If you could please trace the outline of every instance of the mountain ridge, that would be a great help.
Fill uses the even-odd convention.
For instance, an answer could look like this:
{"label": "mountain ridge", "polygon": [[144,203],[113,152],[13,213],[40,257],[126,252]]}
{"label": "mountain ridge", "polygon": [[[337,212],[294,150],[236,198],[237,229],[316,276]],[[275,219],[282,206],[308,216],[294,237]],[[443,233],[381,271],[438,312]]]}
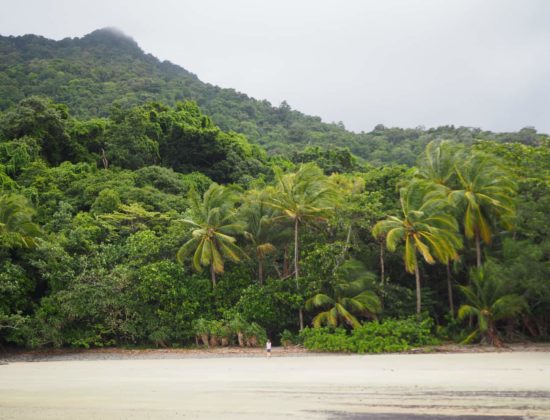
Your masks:
{"label": "mountain ridge", "polygon": [[[167,60],[162,61],[150,54],[146,54],[135,40],[116,28],[101,28],[81,37],[67,38],[57,41],[37,35],[11,36],[0,36],[0,107],[0,111],[5,110],[26,97],[34,95],[46,96],[69,107],[72,114],[80,118],[104,117],[108,115],[113,105],[131,107],[147,102],[156,101],[172,105],[180,101],[193,100],[224,130],[242,133],[254,143],[261,145],[270,153],[293,153],[309,146],[349,148],[353,153],[373,163],[396,162],[410,165],[427,142],[443,138],[472,143],[478,139],[506,139],[511,136],[497,134],[473,128],[448,126],[431,129],[418,128],[414,129],[387,128],[380,125],[367,134],[347,131],[343,125],[324,122],[320,117],[310,116],[293,109],[285,102],[276,107],[266,100],[259,100],[230,88],[223,88],[201,81],[198,76],[184,68]],[[538,143],[537,132],[531,129],[519,136],[521,142]],[[518,141],[518,135],[512,134],[513,141]]]}

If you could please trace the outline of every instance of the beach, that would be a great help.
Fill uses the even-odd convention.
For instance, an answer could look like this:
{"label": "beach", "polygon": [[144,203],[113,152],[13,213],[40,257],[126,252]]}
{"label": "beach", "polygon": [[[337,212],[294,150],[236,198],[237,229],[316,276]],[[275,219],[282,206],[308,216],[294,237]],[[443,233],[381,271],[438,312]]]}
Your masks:
{"label": "beach", "polygon": [[308,419],[325,419],[486,418],[550,418],[550,351],[527,352],[419,354],[346,355],[286,354],[275,349],[272,358],[265,358],[260,351],[250,355],[221,354],[206,356],[199,353],[183,356],[168,352],[168,357],[158,357],[162,352],[140,353],[140,357],[43,358],[38,361],[14,361],[0,366],[0,419],[172,419],[176,418],[275,419],[290,417]]}

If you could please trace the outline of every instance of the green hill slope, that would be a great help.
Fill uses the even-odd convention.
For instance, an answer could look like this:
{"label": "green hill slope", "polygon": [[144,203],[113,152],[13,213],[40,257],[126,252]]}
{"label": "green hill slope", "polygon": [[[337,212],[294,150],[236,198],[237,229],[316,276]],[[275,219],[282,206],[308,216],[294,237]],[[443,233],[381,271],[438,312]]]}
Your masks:
{"label": "green hill slope", "polygon": [[388,128],[381,126],[369,133],[351,133],[340,124],[326,124],[317,117],[308,116],[291,109],[285,102],[276,108],[267,101],[256,100],[232,89],[225,89],[200,81],[197,76],[182,68],[167,61],[162,62],[149,54],[145,54],[133,39],[114,29],[95,30],[82,38],[71,38],[55,41],[34,35],[18,37],[0,37],[0,111],[9,108],[30,95],[43,95],[68,105],[73,115],[82,118],[107,115],[113,104],[130,107],[149,101],[157,101],[170,105],[182,100],[195,100],[223,131],[233,130],[246,135],[252,142],[262,145],[268,152],[289,154],[307,145],[327,147],[347,147],[355,154],[374,164],[393,162],[410,164],[429,141],[439,138],[453,139],[470,144],[479,138],[536,144],[541,140],[533,129],[525,129],[517,134],[498,135],[477,129],[446,127],[426,130],[421,128],[413,129]]}
{"label": "green hill slope", "polygon": [[267,101],[258,101],[232,89],[224,89],[202,82],[192,73],[167,61],[162,62],[151,55],[143,52],[134,40],[113,29],[101,29],[93,32],[83,37],[56,41],[33,35],[18,37],[0,37],[0,54],[3,58],[0,63],[0,109],[5,109],[29,95],[45,95],[68,105],[74,115],[81,117],[105,116],[114,102],[127,106],[137,105],[145,101],[158,101],[171,105],[178,101],[193,100],[224,130],[231,129],[245,134],[254,141],[268,145],[271,150],[285,149],[284,143],[306,143],[343,144],[353,135],[338,125],[321,123],[320,118],[307,116],[291,109],[285,104],[276,108]]}

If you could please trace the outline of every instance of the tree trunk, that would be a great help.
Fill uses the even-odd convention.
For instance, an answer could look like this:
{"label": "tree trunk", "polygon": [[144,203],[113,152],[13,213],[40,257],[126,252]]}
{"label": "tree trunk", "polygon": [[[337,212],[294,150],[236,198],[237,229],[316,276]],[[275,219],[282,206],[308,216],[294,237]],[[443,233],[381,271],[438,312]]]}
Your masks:
{"label": "tree trunk", "polygon": [[384,240],[381,240],[380,245],[380,283],[383,287],[385,280],[385,271],[384,252]]}
{"label": "tree trunk", "polygon": [[449,261],[446,266],[447,274],[447,283],[448,291],[449,307],[451,316],[454,320],[454,307],[453,296],[452,279],[450,265]]}
{"label": "tree trunk", "polygon": [[476,254],[477,268],[480,268],[481,266],[481,253],[480,238],[479,233],[476,232],[475,236]]}
{"label": "tree trunk", "polygon": [[337,271],[340,265],[344,263],[347,252],[350,245],[351,240],[352,228],[352,224],[351,221],[348,230],[345,245],[343,249],[339,259],[335,265],[333,272],[334,275]]}
{"label": "tree trunk", "polygon": [[289,262],[288,249],[288,245],[285,245],[284,249],[283,262],[283,272],[282,274],[283,278],[287,278],[290,274]]}
{"label": "tree trunk", "polygon": [[416,263],[415,268],[416,288],[416,310],[417,316],[419,316],[421,312],[421,293],[420,274],[418,264],[419,263]]}
{"label": "tree trunk", "polygon": [[[299,244],[298,240],[299,226],[299,221],[296,217],[294,224],[294,239],[295,243],[294,256],[294,262],[295,276],[296,288],[299,292]],[[299,325],[300,331],[304,329],[303,314],[301,306],[299,309]]]}
{"label": "tree trunk", "polygon": [[102,148],[101,147],[102,157],[102,164],[103,162],[104,169],[108,169],[109,165],[109,163],[106,156],[105,150]]}
{"label": "tree trunk", "polygon": [[214,266],[212,263],[210,268],[211,274],[211,278],[213,286],[213,288],[216,288],[216,275],[215,271]]}
{"label": "tree trunk", "polygon": [[344,257],[349,247],[351,241],[352,229],[353,224],[350,221],[350,226],[349,224],[346,240],[346,245],[344,251]]}
{"label": "tree trunk", "polygon": [[258,275],[259,283],[262,287],[263,285],[263,262],[261,258],[259,258],[258,261]]}

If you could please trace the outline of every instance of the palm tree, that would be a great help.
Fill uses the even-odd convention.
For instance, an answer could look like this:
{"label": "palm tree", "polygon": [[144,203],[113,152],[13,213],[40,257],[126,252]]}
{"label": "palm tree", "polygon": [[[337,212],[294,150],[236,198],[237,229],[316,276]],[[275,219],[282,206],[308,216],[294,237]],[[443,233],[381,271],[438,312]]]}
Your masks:
{"label": "palm tree", "polygon": [[4,245],[8,247],[19,247],[30,248],[36,246],[36,239],[41,235],[39,226],[31,221],[35,214],[34,210],[29,204],[26,198],[17,194],[8,194],[0,196],[0,236]]}
{"label": "palm tree", "polygon": [[454,188],[458,187],[458,183],[456,175],[456,166],[465,160],[464,150],[463,147],[449,141],[432,141],[427,145],[425,150],[418,162],[418,166],[414,176],[415,178],[435,183],[442,186],[450,192]]}
{"label": "palm tree", "polygon": [[263,285],[264,273],[264,263],[267,256],[277,250],[275,244],[281,237],[286,236],[287,229],[283,229],[274,223],[275,211],[269,204],[269,194],[267,190],[251,190],[245,198],[243,206],[239,209],[238,218],[245,223],[245,229],[244,236],[253,246],[258,266],[258,280],[260,285]]}
{"label": "palm tree", "polygon": [[371,290],[374,280],[374,276],[370,273],[365,271],[363,265],[356,261],[351,260],[346,262],[340,267],[336,282],[330,285],[327,293],[318,293],[306,301],[305,306],[307,310],[312,310],[316,308],[327,308],[326,310],[319,313],[314,317],[312,323],[314,327],[319,327],[325,325],[336,327],[344,323],[353,328],[360,326],[358,319],[354,314],[370,317],[375,317],[381,310],[381,302],[377,295]]}
{"label": "palm tree", "polygon": [[389,216],[386,220],[380,221],[374,226],[372,233],[375,238],[385,233],[387,248],[393,252],[401,241],[405,243],[404,261],[406,271],[415,274],[416,284],[416,311],[419,315],[421,311],[420,274],[417,253],[428,263],[433,264],[437,261],[446,264],[450,261],[458,258],[457,250],[461,248],[462,244],[458,232],[458,226],[456,220],[448,211],[448,205],[445,195],[440,188],[436,188],[431,184],[420,181],[415,181],[400,190],[400,200],[403,217]]}
{"label": "palm tree", "polygon": [[495,159],[480,153],[474,153],[462,166],[454,165],[460,187],[449,194],[449,198],[463,213],[464,235],[469,239],[474,239],[476,248],[476,256],[477,268],[481,267],[481,239],[486,245],[491,243],[494,227],[498,221],[507,229],[511,228],[511,221],[515,214],[514,201],[516,186],[506,172]]}
{"label": "palm tree", "polygon": [[239,195],[234,188],[226,187],[213,183],[205,193],[202,200],[194,190],[190,191],[189,198],[191,217],[182,221],[192,227],[191,238],[178,250],[177,259],[182,263],[187,256],[193,254],[192,267],[197,271],[202,271],[202,266],[209,266],[213,288],[216,288],[216,274],[224,273],[224,259],[228,259],[234,262],[238,262],[247,256],[236,244],[236,239],[234,235],[241,233],[243,229],[242,225],[235,222],[235,212],[234,207]]}
{"label": "palm tree", "polygon": [[[466,158],[463,147],[452,142],[448,141],[432,141],[427,145],[423,154],[418,161],[418,167],[414,175],[415,178],[436,184],[448,194],[459,187],[456,170],[456,166],[461,164]],[[454,304],[453,293],[452,274],[450,262],[447,262],[446,267],[448,296],[450,313],[454,318]]]}
{"label": "palm tree", "polygon": [[485,268],[482,267],[471,271],[471,285],[467,286],[459,286],[468,303],[463,305],[459,308],[458,315],[459,320],[466,318],[476,317],[477,321],[477,327],[462,343],[468,343],[481,335],[488,343],[498,347],[503,346],[496,327],[496,322],[500,320],[512,318],[527,310],[528,308],[525,298],[516,294],[506,294],[505,285],[503,280],[493,275]]}
{"label": "palm tree", "polygon": [[[277,183],[269,204],[281,214],[276,219],[289,221],[293,224],[294,238],[294,273],[297,289],[299,285],[300,270],[299,259],[299,231],[300,225],[323,221],[333,208],[336,198],[335,190],[320,168],[314,164],[310,163],[300,166],[296,172],[284,173],[278,168],[274,169]],[[299,308],[299,317],[300,331],[304,327],[302,309]]]}

